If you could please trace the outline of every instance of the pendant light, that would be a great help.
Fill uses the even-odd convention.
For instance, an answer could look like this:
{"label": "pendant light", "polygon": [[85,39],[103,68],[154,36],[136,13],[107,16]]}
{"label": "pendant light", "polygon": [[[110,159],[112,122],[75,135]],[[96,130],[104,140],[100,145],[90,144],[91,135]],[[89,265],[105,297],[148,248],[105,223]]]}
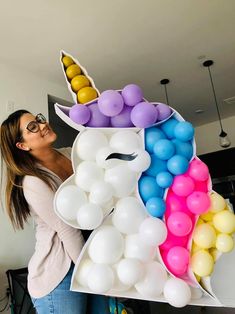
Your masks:
{"label": "pendant light", "polygon": [[167,91],[167,87],[165,86],[171,81],[168,79],[162,79],[160,82],[161,85],[164,85],[166,100],[166,104],[169,105],[169,103]]}
{"label": "pendant light", "polygon": [[230,146],[231,144],[231,143],[227,134],[223,129],[220,112],[219,109],[217,100],[214,86],[211,73],[210,68],[214,63],[214,61],[212,60],[208,60],[204,62],[203,61],[203,66],[208,68],[209,76],[210,76],[210,80],[214,97],[216,108],[218,116],[220,127],[221,131],[219,135],[219,143],[221,147],[226,148]]}

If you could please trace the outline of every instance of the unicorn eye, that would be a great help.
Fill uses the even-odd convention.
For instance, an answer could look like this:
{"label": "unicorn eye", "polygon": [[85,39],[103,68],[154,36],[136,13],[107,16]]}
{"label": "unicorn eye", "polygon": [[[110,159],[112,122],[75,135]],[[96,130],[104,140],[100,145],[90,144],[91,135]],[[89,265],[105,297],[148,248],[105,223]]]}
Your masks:
{"label": "unicorn eye", "polygon": [[117,159],[125,161],[131,161],[135,159],[138,155],[134,153],[130,154],[114,153],[110,154],[106,159],[106,160],[113,159]]}

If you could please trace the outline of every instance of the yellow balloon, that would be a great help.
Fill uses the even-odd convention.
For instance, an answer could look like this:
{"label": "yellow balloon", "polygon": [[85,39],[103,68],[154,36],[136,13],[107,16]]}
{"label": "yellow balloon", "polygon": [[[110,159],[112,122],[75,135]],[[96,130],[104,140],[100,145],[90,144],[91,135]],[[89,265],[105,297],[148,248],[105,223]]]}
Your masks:
{"label": "yellow balloon", "polygon": [[201,246],[200,248],[193,240],[193,242],[191,250],[192,255],[193,254],[198,251],[201,250]]}
{"label": "yellow balloon", "polygon": [[204,222],[199,216],[199,219],[197,221],[197,225],[203,224]]}
{"label": "yellow balloon", "polygon": [[212,220],[213,219],[213,215],[215,215],[210,211],[209,211],[204,214],[200,215],[200,218],[205,221],[208,222]]}
{"label": "yellow balloon", "polygon": [[232,251],[232,250],[234,246],[234,242],[233,238],[229,235],[227,234],[221,233],[217,236],[216,243],[216,247],[218,250],[219,251],[225,253]]}
{"label": "yellow balloon", "polygon": [[193,239],[196,245],[200,247],[205,249],[213,247],[215,245],[216,237],[216,233],[214,229],[211,225],[207,223],[204,223],[197,226],[196,227],[193,234]]}
{"label": "yellow balloon", "polygon": [[193,255],[191,259],[191,265],[193,272],[197,275],[201,277],[208,276],[212,273],[214,265],[214,261],[212,256],[210,255],[208,251],[204,250],[200,250]]}
{"label": "yellow balloon", "polygon": [[92,87],[85,87],[81,89],[80,89],[77,94],[78,102],[82,104],[86,103],[96,98],[97,98],[97,94],[96,90]]}
{"label": "yellow balloon", "polygon": [[231,212],[227,210],[223,210],[214,215],[213,219],[213,223],[216,229],[222,233],[233,233],[235,230],[235,215]]}
{"label": "yellow balloon", "polygon": [[90,85],[90,83],[87,77],[83,75],[78,75],[74,77],[71,81],[71,85],[74,92],[77,92],[82,88]]}
{"label": "yellow balloon", "polygon": [[220,194],[216,193],[212,193],[210,196],[211,204],[209,210],[210,211],[213,213],[216,213],[223,210],[226,206],[226,202],[225,200]]}
{"label": "yellow balloon", "polygon": [[66,70],[66,74],[68,78],[68,79],[72,79],[74,77],[80,74],[81,74],[81,69],[77,64],[73,64],[69,66]]}
{"label": "yellow balloon", "polygon": [[220,254],[220,253],[216,248],[212,248],[208,250],[210,251],[209,252],[213,258],[214,262],[219,258]]}
{"label": "yellow balloon", "polygon": [[74,64],[74,62],[71,57],[67,56],[64,56],[62,59],[62,61],[64,65],[66,68],[73,64]]}

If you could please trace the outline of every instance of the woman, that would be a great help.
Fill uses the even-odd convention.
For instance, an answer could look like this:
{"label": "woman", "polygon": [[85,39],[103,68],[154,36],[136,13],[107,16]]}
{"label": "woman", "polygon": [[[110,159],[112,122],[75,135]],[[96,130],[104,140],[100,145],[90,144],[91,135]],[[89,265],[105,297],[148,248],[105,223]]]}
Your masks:
{"label": "woman", "polygon": [[[73,171],[70,156],[70,148],[55,150],[52,145],[56,139],[56,135],[51,128],[42,114],[33,115],[25,110],[18,110],[10,115],[1,125],[0,136],[1,154],[6,166],[6,184],[5,188],[6,202],[6,209],[14,228],[24,228],[24,224],[31,215],[36,223],[36,240],[35,251],[28,265],[28,289],[38,314],[54,313],[59,314],[86,313],[87,296],[86,294],[69,291],[71,277],[74,265],[81,251],[84,241],[81,231],[68,226],[57,217],[53,209],[53,201],[55,192],[61,183],[72,175]],[[106,299],[100,296],[93,296],[92,302],[93,306],[92,313],[109,313]]]}

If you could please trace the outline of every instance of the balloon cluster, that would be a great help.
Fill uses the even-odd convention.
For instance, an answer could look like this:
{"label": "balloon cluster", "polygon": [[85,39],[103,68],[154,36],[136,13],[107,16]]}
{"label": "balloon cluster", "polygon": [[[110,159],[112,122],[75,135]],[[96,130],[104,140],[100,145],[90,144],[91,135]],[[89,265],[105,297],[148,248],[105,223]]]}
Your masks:
{"label": "balloon cluster", "polygon": [[100,97],[95,101],[85,106],[76,104],[70,109],[69,116],[75,123],[91,127],[118,127],[116,128],[134,127],[145,128],[151,126],[155,123],[166,119],[170,116],[172,112],[169,106],[161,103],[155,103],[155,104],[148,102],[143,99],[143,93],[140,87],[134,84],[130,84],[125,86],[122,91],[111,90],[107,90],[101,93]]}
{"label": "balloon cluster", "polygon": [[189,165],[188,171],[183,174],[175,176],[172,184],[167,194],[166,201],[166,206],[165,219],[168,231],[168,235],[166,240],[160,247],[161,256],[165,264],[172,274],[178,277],[182,277],[186,278],[190,262],[190,246],[193,229],[199,215],[208,211],[210,204],[210,199],[208,195],[209,173],[207,166],[197,158],[194,158]]}
{"label": "balloon cluster", "polygon": [[[57,191],[55,199],[55,211],[64,222],[76,228],[94,230],[89,239],[75,267],[72,286],[77,291],[86,291],[99,294],[126,295],[132,296],[137,294],[138,298],[159,300],[163,296],[172,306],[181,307],[189,303],[195,291],[186,283],[190,283],[191,268],[198,279],[211,274],[214,261],[219,252],[229,252],[234,246],[231,234],[235,229],[235,216],[228,208],[223,198],[211,191],[209,174],[207,166],[197,158],[194,143],[194,130],[191,124],[183,119],[179,114],[163,103],[152,103],[145,100],[141,88],[134,84],[129,84],[119,91],[107,90],[100,94],[85,69],[76,61],[63,52],[61,60],[67,83],[76,104],[61,115],[66,122],[70,120],[87,128],[82,128],[74,143],[72,156],[75,172]],[[203,294],[196,292],[197,298]]]}
{"label": "balloon cluster", "polygon": [[[73,222],[73,226],[85,229],[94,229],[100,225],[104,217],[113,207],[114,199],[128,197],[133,193],[137,185],[139,175],[150,166],[150,156],[142,147],[141,137],[135,132],[130,130],[124,130],[111,134],[107,134],[107,132],[94,129],[89,129],[84,131],[78,138],[74,147],[76,157],[79,161],[72,184],[62,187],[58,192],[56,200],[57,208],[60,214],[66,221]],[[126,205],[129,209],[129,219],[128,223],[133,224],[133,228],[126,226],[131,230],[135,230],[135,222],[139,222],[140,217],[143,218],[143,214],[145,210],[143,205],[137,205],[141,202],[130,200]]]}
{"label": "balloon cluster", "polygon": [[192,142],[194,134],[194,130],[190,122],[183,121],[179,121],[174,116],[159,125],[154,126],[145,130],[145,139],[146,151],[150,154],[151,160],[150,167],[144,172],[139,181],[139,192],[149,214],[155,217],[162,218],[165,212],[166,206],[163,197],[165,192],[172,184],[175,176],[180,175],[186,172],[189,166],[189,162],[193,155],[193,146]]}
{"label": "balloon cluster", "polygon": [[84,104],[98,97],[97,91],[92,85],[93,85],[91,81],[86,74],[82,69],[80,65],[75,62],[70,56],[66,55],[62,54],[62,60],[61,60],[63,65],[65,74],[67,81],[71,88],[72,92],[76,94],[76,101],[79,103]]}
{"label": "balloon cluster", "polygon": [[210,196],[210,207],[208,211],[200,216],[193,234],[193,242],[191,254],[191,267],[199,282],[201,277],[209,276],[212,273],[214,264],[220,254],[230,252],[234,247],[234,241],[232,235],[235,230],[235,218],[234,214],[222,196],[214,192]]}

